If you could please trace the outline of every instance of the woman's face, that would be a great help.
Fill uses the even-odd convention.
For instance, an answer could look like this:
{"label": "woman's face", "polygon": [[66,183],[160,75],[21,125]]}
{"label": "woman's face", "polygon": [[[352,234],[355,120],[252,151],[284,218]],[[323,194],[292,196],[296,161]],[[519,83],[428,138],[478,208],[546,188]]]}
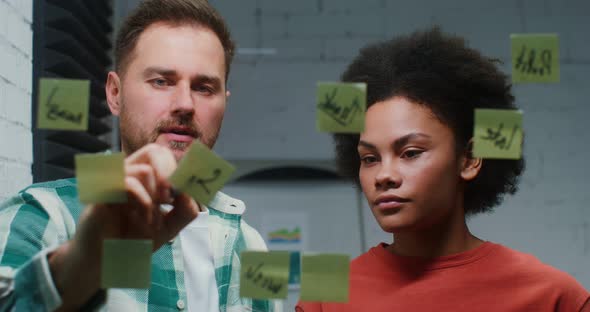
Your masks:
{"label": "woman's face", "polygon": [[430,110],[403,97],[398,96],[374,104],[367,110],[365,129],[360,136],[358,151],[361,161],[359,175],[361,186],[373,213],[377,221],[384,231],[394,233],[420,230],[435,224],[439,224],[457,213],[457,209],[462,208],[461,173],[461,159],[457,155],[454,136],[452,130],[438,120]]}

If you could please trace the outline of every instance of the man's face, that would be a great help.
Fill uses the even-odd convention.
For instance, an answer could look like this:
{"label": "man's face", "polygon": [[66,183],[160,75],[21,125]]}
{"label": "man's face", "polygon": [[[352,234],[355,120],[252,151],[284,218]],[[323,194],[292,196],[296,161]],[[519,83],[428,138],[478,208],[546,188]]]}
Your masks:
{"label": "man's face", "polygon": [[421,230],[436,224],[442,224],[451,217],[460,214],[460,199],[461,165],[455,149],[455,141],[452,130],[435,118],[431,111],[402,97],[395,97],[372,105],[367,111],[365,131],[360,135],[358,150],[361,161],[359,175],[362,188],[376,220],[384,231],[392,233]]}
{"label": "man's face", "polygon": [[195,138],[212,148],[217,138],[223,117],[228,92],[225,87],[225,67],[224,50],[221,43],[215,33],[205,27],[191,26],[170,26],[159,22],[148,27],[140,36],[122,77],[111,71],[107,85],[107,95],[112,113],[120,116],[120,128],[123,152],[130,154],[147,144],[153,142],[170,148],[178,161],[182,157]]}

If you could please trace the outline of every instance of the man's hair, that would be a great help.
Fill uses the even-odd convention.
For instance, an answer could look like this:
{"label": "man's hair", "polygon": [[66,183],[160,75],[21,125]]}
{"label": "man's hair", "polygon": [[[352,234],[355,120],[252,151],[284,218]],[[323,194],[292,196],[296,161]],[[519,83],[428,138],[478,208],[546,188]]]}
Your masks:
{"label": "man's hair", "polygon": [[153,24],[160,22],[171,26],[192,25],[208,28],[216,34],[222,45],[225,53],[226,81],[228,78],[230,67],[234,54],[235,46],[231,38],[229,30],[223,19],[215,9],[209,4],[207,0],[145,0],[128,16],[121,27],[116,39],[115,54],[116,71],[123,75],[131,59],[138,40],[143,31]]}
{"label": "man's hair", "polygon": [[[397,96],[401,96],[430,109],[441,122],[451,128],[454,134],[457,152],[462,153],[471,148],[469,143],[472,137],[474,125],[474,109],[479,108],[506,109],[516,109],[508,77],[498,70],[495,64],[500,61],[485,57],[475,50],[468,47],[462,38],[444,33],[437,27],[423,31],[415,32],[410,35],[366,46],[347,68],[340,79],[346,82],[365,82],[367,86],[367,108],[376,103]],[[467,182],[464,199],[466,215],[490,211],[502,201],[504,193],[515,194],[519,178],[524,170],[524,159],[514,160],[484,159],[479,173],[475,179]],[[334,134],[337,165],[342,175],[353,179],[359,184],[359,173],[360,161],[357,149],[359,135],[343,134]]]}

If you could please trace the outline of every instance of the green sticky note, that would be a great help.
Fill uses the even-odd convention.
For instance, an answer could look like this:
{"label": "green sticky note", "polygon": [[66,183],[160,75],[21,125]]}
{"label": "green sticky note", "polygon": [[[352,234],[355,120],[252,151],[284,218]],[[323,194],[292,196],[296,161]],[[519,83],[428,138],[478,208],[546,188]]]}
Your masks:
{"label": "green sticky note", "polygon": [[522,111],[517,110],[480,109],[476,109],[474,119],[474,137],[473,155],[480,158],[503,159],[517,159],[521,158],[522,150],[522,142],[523,138],[522,123],[523,118]]}
{"label": "green sticky note", "polygon": [[77,184],[80,202],[87,204],[104,203],[122,203],[127,202],[124,168],[124,155],[120,153],[112,154],[79,154],[75,156],[75,161]]}
{"label": "green sticky note", "polygon": [[289,275],[290,255],[288,251],[271,251],[267,252],[255,251],[243,251],[241,255],[240,292],[240,296],[244,297],[257,299],[286,298],[288,290]]}
{"label": "green sticky note", "polygon": [[317,127],[320,132],[343,133],[361,133],[364,129],[365,114],[366,102],[366,83],[340,83],[320,82],[317,86]]}
{"label": "green sticky note", "polygon": [[175,188],[192,196],[197,202],[206,205],[213,199],[218,190],[220,190],[236,168],[221,158],[204,145],[198,141],[194,141],[191,145],[189,150],[180,161],[178,167],[170,178],[170,181]]}
{"label": "green sticky note", "polygon": [[146,289],[150,287],[151,277],[151,259],[153,244],[152,240],[122,240],[112,239],[110,240],[104,240],[101,268],[101,286],[104,288],[137,288]]}
{"label": "green sticky note", "polygon": [[524,83],[537,82],[546,83],[559,82],[560,78],[559,47],[559,39],[557,34],[511,34],[512,74],[512,81],[515,83]]}
{"label": "green sticky note", "polygon": [[89,102],[90,94],[90,80],[59,79],[41,78],[39,82],[38,96],[37,127],[41,129],[66,130],[80,130],[84,131],[88,129]]}
{"label": "green sticky note", "polygon": [[302,255],[301,284],[300,300],[305,301],[334,302],[348,302],[349,294],[349,256],[337,254],[320,254],[316,255]]}

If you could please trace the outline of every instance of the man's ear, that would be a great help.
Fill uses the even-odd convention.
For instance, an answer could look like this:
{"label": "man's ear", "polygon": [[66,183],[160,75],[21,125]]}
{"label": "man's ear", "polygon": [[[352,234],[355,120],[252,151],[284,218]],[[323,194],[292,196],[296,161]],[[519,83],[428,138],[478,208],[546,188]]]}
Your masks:
{"label": "man's ear", "polygon": [[468,181],[473,180],[479,173],[481,169],[483,162],[482,158],[473,157],[472,148],[473,150],[473,138],[468,143],[461,160],[461,170],[460,174],[464,181]]}
{"label": "man's ear", "polygon": [[119,75],[113,71],[108,72],[108,76],[105,88],[107,101],[109,107],[112,114],[116,116],[119,116],[121,109],[121,81]]}
{"label": "man's ear", "polygon": [[229,98],[231,94],[229,90],[227,90],[226,93],[226,101],[230,99]]}

